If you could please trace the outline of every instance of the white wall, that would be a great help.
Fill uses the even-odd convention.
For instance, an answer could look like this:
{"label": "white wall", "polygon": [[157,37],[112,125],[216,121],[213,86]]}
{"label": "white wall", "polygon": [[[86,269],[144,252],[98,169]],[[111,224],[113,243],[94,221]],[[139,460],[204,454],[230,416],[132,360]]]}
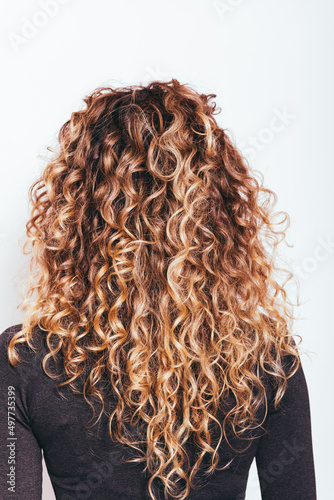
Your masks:
{"label": "white wall", "polygon": [[[215,93],[222,112],[217,119],[222,126],[229,129],[254,167],[264,173],[266,184],[278,194],[278,209],[287,211],[292,219],[287,241],[294,246],[281,249],[300,280],[301,305],[296,311],[300,319],[296,322],[295,331],[303,336],[303,347],[310,353],[302,357],[311,400],[318,495],[319,500],[330,498],[332,469],[330,449],[334,443],[327,436],[332,419],[333,405],[332,399],[333,307],[334,241],[332,188],[334,179],[332,153],[334,132],[333,111],[333,28],[334,3],[330,0],[220,0],[170,0],[163,2],[156,0],[91,1],[85,0],[18,0],[1,3],[1,42],[3,75],[1,81],[1,154],[0,241],[1,303],[0,330],[21,321],[21,312],[16,309],[19,302],[20,269],[27,261],[21,256],[18,242],[23,238],[28,215],[27,190],[45,163],[46,147],[54,144],[59,128],[82,103],[82,97],[101,84],[124,85],[174,77],[195,87],[198,91]],[[251,467],[247,500],[260,499],[255,467]],[[46,471],[44,477],[44,499],[54,498]]]}

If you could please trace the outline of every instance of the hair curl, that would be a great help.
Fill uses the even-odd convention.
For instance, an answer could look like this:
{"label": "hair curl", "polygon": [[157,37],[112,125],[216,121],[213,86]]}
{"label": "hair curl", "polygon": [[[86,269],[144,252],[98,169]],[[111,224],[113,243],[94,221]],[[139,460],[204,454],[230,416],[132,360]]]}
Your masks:
{"label": "hair curl", "polygon": [[[213,454],[209,473],[216,469],[219,457],[218,448],[224,436],[228,442],[227,423],[239,439],[254,427],[256,410],[268,401],[261,372],[276,381],[274,404],[276,409],[284,394],[288,380],[297,370],[300,362],[297,347],[289,331],[289,321],[293,319],[285,288],[273,274],[279,269],[274,262],[276,247],[285,237],[285,229],[273,228],[290,221],[285,211],[281,222],[275,222],[272,210],[277,196],[259,182],[225,130],[219,127],[214,117],[217,111],[214,94],[203,95],[173,79],[168,82],[155,81],[148,84],[119,88],[101,87],[85,98],[85,109],[73,113],[59,131],[59,149],[28,192],[32,206],[23,253],[32,253],[27,293],[22,306],[25,313],[22,329],[11,340],[8,349],[9,362],[14,366],[21,361],[14,345],[27,341],[31,349],[35,326],[43,332],[49,351],[43,359],[43,369],[52,378],[47,362],[62,353],[64,380],[56,388],[67,385],[75,392],[81,392],[95,413],[94,399],[101,405],[97,422],[105,409],[106,393],[100,383],[106,374],[117,403],[109,415],[109,435],[144,455],[131,461],[147,462],[150,495],[154,500],[153,480],[160,477],[168,494],[184,500],[194,486],[194,477],[206,453]],[[191,438],[199,451],[194,467],[190,468],[184,446]],[[231,397],[233,402],[221,423],[216,414]],[[285,373],[283,359],[287,354],[295,359],[290,373]],[[220,428],[220,438],[213,448],[213,425]],[[133,437],[124,424],[130,421],[140,433]],[[176,488],[181,478],[187,483],[184,490]],[[82,391],[76,383],[84,376]],[[32,250],[25,250],[30,241]]]}

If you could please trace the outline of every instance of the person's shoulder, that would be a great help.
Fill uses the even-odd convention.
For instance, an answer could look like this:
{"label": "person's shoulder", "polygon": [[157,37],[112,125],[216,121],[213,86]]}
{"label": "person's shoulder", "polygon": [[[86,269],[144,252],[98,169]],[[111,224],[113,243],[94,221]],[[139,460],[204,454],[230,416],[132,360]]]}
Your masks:
{"label": "person's shoulder", "polygon": [[[39,328],[35,328],[33,333],[32,342],[34,349],[25,341],[16,343],[14,348],[20,359],[20,363],[15,367],[15,371],[26,376],[28,372],[34,374],[38,368],[43,350],[43,337]],[[12,372],[14,368],[9,361],[9,344],[11,340],[16,334],[22,330],[23,324],[15,324],[10,326],[0,333],[0,359],[1,369],[4,370],[8,369]]]}
{"label": "person's shoulder", "polygon": [[[8,346],[9,342],[16,334],[22,330],[24,324],[21,323],[10,326],[0,333],[0,346]],[[33,330],[32,340],[32,344],[38,348],[42,345],[43,337],[44,337],[40,328],[36,326]],[[31,351],[32,349],[28,345],[27,341],[18,343],[21,347],[27,346]]]}
{"label": "person's shoulder", "polygon": [[[0,333],[0,390],[3,395],[9,389],[14,391],[15,403],[15,420],[28,429],[31,425],[31,410],[37,382],[40,378],[42,372],[41,351],[36,351],[30,347],[26,341],[14,344],[14,350],[19,359],[13,360],[11,356],[12,352],[9,351],[9,345],[14,336],[22,330],[23,324],[16,324],[10,326]],[[35,341],[31,344],[35,347]]]}
{"label": "person's shoulder", "polygon": [[[306,411],[309,406],[309,396],[307,380],[303,368],[303,363],[299,354],[296,356],[290,354],[283,357],[282,362],[282,366],[286,376],[286,384],[283,395],[276,409],[273,404],[273,398],[271,401],[270,412],[275,413],[297,412],[303,409]],[[276,377],[274,383],[275,389],[273,395],[275,394],[278,386],[277,379]]]}
{"label": "person's shoulder", "polygon": [[10,326],[0,333],[0,344],[1,348],[7,347],[10,341],[13,337],[14,335],[20,331],[21,331],[23,325],[22,324],[18,324],[12,325]]}

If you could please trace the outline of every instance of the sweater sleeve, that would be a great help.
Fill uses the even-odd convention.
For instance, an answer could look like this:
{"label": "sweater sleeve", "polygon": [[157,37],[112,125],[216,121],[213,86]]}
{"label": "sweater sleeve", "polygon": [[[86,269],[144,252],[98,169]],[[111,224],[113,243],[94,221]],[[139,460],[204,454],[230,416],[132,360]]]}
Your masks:
{"label": "sweater sleeve", "polygon": [[[262,500],[280,500],[284,499],[295,500],[316,500],[316,485],[313,453],[310,405],[307,384],[301,362],[296,373],[287,380],[287,389],[276,411],[270,411],[267,426],[267,432],[260,439],[256,455],[256,462],[260,484]],[[290,356],[286,363],[287,368],[291,363]]]}
{"label": "sweater sleeve", "polygon": [[18,324],[4,331],[0,336],[0,434],[1,438],[0,459],[0,484],[1,498],[5,500],[9,499],[40,500],[42,496],[42,454],[41,449],[30,427],[29,408],[31,407],[35,383],[38,376],[38,365],[33,363],[34,358],[27,348],[20,349],[23,345],[19,345],[19,354],[23,353],[24,362],[19,367],[13,367],[9,362],[7,354],[8,343],[12,337],[19,329]]}

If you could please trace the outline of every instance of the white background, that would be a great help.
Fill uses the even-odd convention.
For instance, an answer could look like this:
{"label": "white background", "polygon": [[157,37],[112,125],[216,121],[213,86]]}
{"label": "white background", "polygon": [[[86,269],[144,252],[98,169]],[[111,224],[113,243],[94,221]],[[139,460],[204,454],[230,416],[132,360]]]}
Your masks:
{"label": "white background", "polygon": [[[253,168],[263,172],[266,185],[278,194],[278,208],[290,213],[291,223],[287,238],[292,247],[284,246],[281,251],[299,280],[301,305],[294,311],[298,317],[293,331],[303,337],[302,363],[308,384],[311,408],[318,500],[328,500],[332,495],[332,437],[333,403],[332,395],[334,238],[333,213],[333,79],[334,3],[330,0],[223,0],[218,2],[202,0],[126,0],[118,1],[58,0],[1,2],[1,58],[3,71],[1,81],[1,127],[0,268],[1,276],[0,301],[1,307],[0,330],[21,322],[22,314],[18,309],[21,273],[27,259],[21,255],[19,239],[24,241],[25,224],[29,216],[28,188],[45,165],[46,148],[55,144],[59,129],[73,111],[83,106],[82,97],[103,84],[116,86],[150,82],[154,79],[168,80],[173,77],[194,87],[197,91],[217,94],[216,102],[223,110],[216,120],[232,134]],[[248,483],[247,500],[260,499],[256,468],[253,462]],[[43,499],[55,498],[44,467]]]}

